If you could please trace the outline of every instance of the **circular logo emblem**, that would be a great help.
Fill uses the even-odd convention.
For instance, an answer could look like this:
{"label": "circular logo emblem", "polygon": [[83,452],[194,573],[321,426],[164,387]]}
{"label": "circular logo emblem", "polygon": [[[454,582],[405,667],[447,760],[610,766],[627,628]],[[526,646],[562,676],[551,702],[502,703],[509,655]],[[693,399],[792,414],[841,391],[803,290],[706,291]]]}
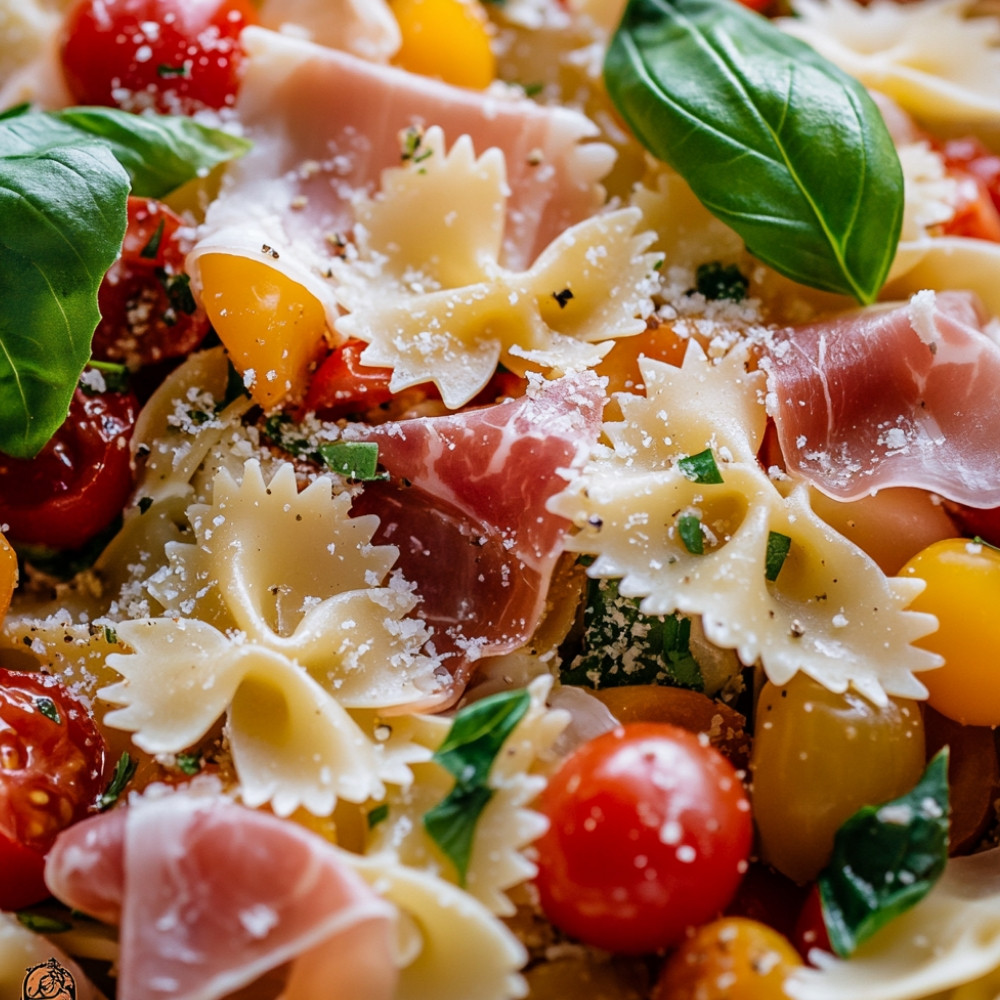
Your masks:
{"label": "circular logo emblem", "polygon": [[76,985],[72,974],[54,958],[50,958],[47,962],[31,967],[27,971],[22,984],[22,1000],[76,1000]]}

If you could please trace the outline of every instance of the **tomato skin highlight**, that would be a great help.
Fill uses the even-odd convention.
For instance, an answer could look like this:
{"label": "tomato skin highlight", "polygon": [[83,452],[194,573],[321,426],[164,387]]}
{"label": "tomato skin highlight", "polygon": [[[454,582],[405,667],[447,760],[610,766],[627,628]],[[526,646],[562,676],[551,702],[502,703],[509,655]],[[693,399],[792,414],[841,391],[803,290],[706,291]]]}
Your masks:
{"label": "tomato skin highlight", "polygon": [[553,776],[538,805],[551,826],[538,842],[539,870],[536,880],[544,913],[557,927],[585,943],[621,954],[644,954],[679,943],[689,928],[707,922],[727,907],[744,874],[753,838],[749,803],[737,773],[725,758],[693,734],[666,723],[634,723],[606,733],[576,749]]}
{"label": "tomato skin highlight", "polygon": [[244,25],[257,23],[256,11],[249,0],[80,0],[69,13],[63,27],[60,51],[65,80],[76,104],[118,107],[130,111],[155,110],[162,113],[189,114],[205,109],[221,109],[234,104],[244,55],[238,39]]}
{"label": "tomato skin highlight", "polygon": [[15,909],[48,897],[42,876],[44,857],[59,832],[94,811],[106,783],[107,747],[88,710],[51,676],[0,669],[0,874],[0,909]]}
{"label": "tomato skin highlight", "polygon": [[92,344],[92,355],[96,360],[126,363],[131,369],[166,359],[185,357],[204,339],[210,327],[206,313],[191,297],[183,267],[188,248],[178,235],[184,225],[181,218],[160,201],[130,196],[128,200],[128,225],[120,258],[109,269],[99,289],[98,300],[101,316]]}
{"label": "tomato skin highlight", "polygon": [[63,549],[77,549],[116,518],[128,499],[132,486],[129,443],[138,412],[138,402],[132,393],[107,392],[89,396],[79,387],[74,394],[66,421],[42,451],[32,459],[16,459],[0,454],[0,523],[8,525],[7,537],[13,542]]}

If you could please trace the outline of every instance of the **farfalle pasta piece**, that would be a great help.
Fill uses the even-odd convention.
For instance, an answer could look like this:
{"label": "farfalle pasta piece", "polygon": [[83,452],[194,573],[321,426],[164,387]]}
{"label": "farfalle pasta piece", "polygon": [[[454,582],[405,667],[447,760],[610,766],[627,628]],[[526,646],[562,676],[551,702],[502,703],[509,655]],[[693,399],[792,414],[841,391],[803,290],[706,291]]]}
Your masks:
{"label": "farfalle pasta piece", "polygon": [[405,919],[400,942],[400,974],[394,1000],[469,1000],[512,1000],[526,995],[526,986],[518,971],[528,958],[525,949],[509,929],[470,894],[427,871],[406,867],[388,852],[363,858],[344,854],[344,860],[382,896],[398,907]]}
{"label": "farfalle pasta piece", "polygon": [[[544,760],[569,722],[569,713],[545,707],[553,679],[548,674],[534,678],[529,687],[532,704],[497,756],[490,771],[489,784],[494,794],[477,821],[464,888],[492,912],[507,917],[515,910],[505,891],[533,877],[537,868],[521,851],[544,832],[545,820],[528,806],[545,785],[544,777],[535,771],[540,760]],[[455,779],[435,761],[414,766],[414,785],[389,793],[387,818],[374,829],[368,853],[390,852],[406,867],[430,871],[441,878],[455,880],[458,873],[424,829],[423,816],[448,795]],[[447,725],[423,733],[433,736],[435,746],[441,743],[449,731]]]}
{"label": "farfalle pasta piece", "polygon": [[267,483],[256,460],[247,461],[240,484],[224,469],[215,478],[212,504],[193,505],[188,512],[195,540],[167,545],[168,566],[149,581],[148,589],[167,612],[200,619],[223,631],[237,631],[247,642],[297,661],[346,708],[383,708],[432,703],[442,690],[435,677],[436,660],[421,651],[430,634],[419,619],[406,617],[417,602],[410,588],[397,578],[384,584],[398,553],[395,547],[370,544],[378,520],[373,516],[349,518],[350,494],[333,495],[330,477],[319,477],[299,492],[293,465],[284,463]]}
{"label": "farfalle pasta piece", "polygon": [[[646,397],[618,395],[624,421],[604,425],[610,443],[550,506],[580,528],[567,547],[598,556],[588,571],[594,577],[621,578],[620,593],[642,598],[641,611],[655,616],[680,612],[701,616],[706,637],[721,647],[734,649],[746,665],[760,660],[768,677],[780,686],[801,670],[835,692],[852,686],[878,704],[888,696],[922,697],[926,690],[914,673],[937,665],[937,657],[910,644],[935,627],[932,617],[904,610],[919,590],[906,580],[886,577],[871,559],[811,512],[805,487],[771,480],[755,459],[764,428],[763,373],[746,371],[748,348],[740,345],[713,366],[696,343],[690,344],[682,369],[649,360],[641,362]],[[712,448],[723,482],[714,485],[689,478],[679,460]],[[766,581],[769,542],[774,534],[790,539],[790,549],[775,581]]]}
{"label": "farfalle pasta piece", "polygon": [[132,649],[128,654],[110,654],[107,662],[123,679],[100,690],[100,697],[120,707],[106,713],[105,724],[131,732],[136,745],[150,753],[177,753],[201,740],[224,714],[229,713],[228,736],[243,800],[252,807],[270,803],[276,813],[286,816],[301,806],[318,815],[329,815],[339,797],[355,803],[384,794],[378,755],[370,740],[333,696],[323,689],[306,671],[282,655],[259,645],[231,639],[203,621],[164,618],[120,623],[117,635]]}
{"label": "farfalle pasta piece", "polygon": [[[594,365],[608,352],[610,338],[634,335],[644,330],[659,255],[646,253],[653,235],[636,233],[641,213],[632,207],[589,218],[564,231],[545,248],[526,272],[511,271],[499,264],[507,207],[505,160],[501,151],[492,148],[476,160],[470,138],[462,136],[447,153],[442,130],[434,127],[421,137],[406,165],[384,171],[380,195],[356,203],[358,257],[334,263],[341,303],[350,312],[334,324],[341,335],[367,341],[362,363],[394,369],[390,388],[396,392],[427,381],[435,382],[447,407],[457,410],[485,387],[499,362],[518,372],[533,364],[560,374]],[[426,239],[430,230],[438,235],[432,243]]]}
{"label": "farfalle pasta piece", "polygon": [[995,83],[1000,71],[1000,23],[994,14],[972,17],[972,0],[922,0],[904,5],[878,0],[864,7],[847,0],[795,0],[795,18],[782,18],[777,22],[782,29],[811,45],[822,55],[865,84],[888,95],[917,119],[929,125],[1000,127],[1000,100]]}

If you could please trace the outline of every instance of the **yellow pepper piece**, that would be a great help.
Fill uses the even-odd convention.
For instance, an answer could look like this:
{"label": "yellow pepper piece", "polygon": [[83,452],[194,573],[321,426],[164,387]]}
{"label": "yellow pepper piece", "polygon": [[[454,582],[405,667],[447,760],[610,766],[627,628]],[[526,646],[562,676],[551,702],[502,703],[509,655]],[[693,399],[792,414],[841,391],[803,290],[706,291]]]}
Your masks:
{"label": "yellow pepper piece", "polygon": [[16,553],[4,536],[0,533],[0,621],[9,607],[12,597],[18,581],[18,567]]}
{"label": "yellow pepper piece", "polygon": [[199,262],[203,287],[202,296],[208,316],[238,371],[243,374],[252,398],[265,408],[271,408],[286,400],[300,398],[306,387],[310,364],[321,350],[327,328],[324,309],[318,299],[296,282],[264,262],[232,254],[212,253],[203,255]]}
{"label": "yellow pepper piece", "polygon": [[392,0],[392,10],[400,27],[402,44],[393,62],[411,72],[440,79],[455,85],[476,89],[485,89],[495,78],[495,59],[490,44],[489,22],[480,3],[475,0]]}

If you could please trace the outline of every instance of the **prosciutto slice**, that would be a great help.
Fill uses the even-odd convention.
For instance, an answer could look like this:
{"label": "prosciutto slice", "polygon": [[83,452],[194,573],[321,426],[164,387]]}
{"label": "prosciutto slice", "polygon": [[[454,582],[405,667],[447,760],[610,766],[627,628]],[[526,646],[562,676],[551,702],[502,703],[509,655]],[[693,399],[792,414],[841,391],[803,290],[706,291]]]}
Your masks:
{"label": "prosciutto slice", "polygon": [[60,835],[47,859],[46,879],[53,894],[72,907],[121,926],[118,1000],[217,1000],[290,962],[284,996],[298,1000],[391,1000],[397,976],[393,940],[395,910],[340,860],[333,845],[295,825],[217,797],[176,792],[133,800],[128,807],[78,823]]}
{"label": "prosciutto slice", "polygon": [[977,299],[970,293],[921,291],[908,302],[876,306],[777,334],[769,349],[769,403],[788,470],[807,479],[821,491],[838,500],[854,500],[891,486],[917,487],[975,507],[1000,506],[1000,452],[996,445],[1000,416],[1000,347]]}
{"label": "prosciutto slice", "polygon": [[332,283],[327,278],[335,234],[348,234],[354,222],[352,198],[376,190],[383,169],[401,164],[400,134],[409,127],[441,125],[449,145],[465,133],[471,137],[478,155],[495,146],[504,152],[509,189],[504,247],[504,266],[521,271],[562,231],[596,211],[604,199],[598,181],[610,170],[615,154],[609,145],[591,141],[599,131],[586,117],[569,109],[542,106],[524,98],[467,90],[261,28],[248,27],[240,37],[249,56],[236,111],[254,147],[229,169],[223,191],[212,206],[187,266],[197,285],[199,256],[208,252],[235,253],[265,261],[306,287],[328,308],[331,324],[337,315]]}
{"label": "prosciutto slice", "polygon": [[392,482],[369,484],[352,505],[352,514],[377,514],[382,521],[373,541],[397,545],[401,553],[396,565],[422,598],[416,612],[434,627],[435,651],[446,656],[452,673],[463,680],[472,662],[481,656],[502,654],[519,647],[531,636],[543,613],[548,583],[570,522],[547,511],[548,499],[565,488],[568,475],[585,461],[598,436],[605,394],[599,378],[590,372],[546,383],[520,399],[444,417],[423,418],[371,427],[349,426],[344,438],[378,442],[380,463],[390,472]]}

